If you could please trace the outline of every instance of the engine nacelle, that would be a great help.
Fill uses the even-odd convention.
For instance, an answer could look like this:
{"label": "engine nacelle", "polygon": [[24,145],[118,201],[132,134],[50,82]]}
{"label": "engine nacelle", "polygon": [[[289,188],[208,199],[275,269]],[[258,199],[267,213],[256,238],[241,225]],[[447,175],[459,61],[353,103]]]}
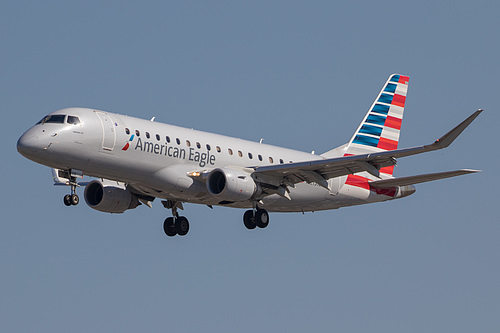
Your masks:
{"label": "engine nacelle", "polygon": [[139,204],[138,198],[127,189],[124,184],[108,181],[94,180],[87,185],[85,189],[84,196],[86,202],[88,206],[101,212],[114,213],[122,213],[128,209],[136,208]]}
{"label": "engine nacelle", "polygon": [[207,190],[222,201],[228,201],[232,202],[239,201],[244,201],[248,200],[258,192],[260,187],[255,183],[250,174],[246,173],[242,171],[229,168],[219,168],[211,171],[207,179],[206,186],[207,184]]}

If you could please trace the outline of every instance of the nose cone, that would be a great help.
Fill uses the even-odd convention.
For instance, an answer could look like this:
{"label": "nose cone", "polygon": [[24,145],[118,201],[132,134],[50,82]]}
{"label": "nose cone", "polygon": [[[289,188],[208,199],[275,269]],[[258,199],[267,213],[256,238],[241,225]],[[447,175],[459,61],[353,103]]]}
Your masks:
{"label": "nose cone", "polygon": [[40,151],[42,148],[39,141],[38,137],[33,133],[29,130],[21,136],[18,140],[17,145],[17,149],[20,154],[27,158],[32,159],[33,155]]}

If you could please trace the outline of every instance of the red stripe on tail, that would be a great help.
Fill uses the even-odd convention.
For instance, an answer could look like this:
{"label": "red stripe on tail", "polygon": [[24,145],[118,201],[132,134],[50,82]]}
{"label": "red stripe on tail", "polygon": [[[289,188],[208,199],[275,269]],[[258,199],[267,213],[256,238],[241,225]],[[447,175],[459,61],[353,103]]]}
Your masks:
{"label": "red stripe on tail", "polygon": [[405,103],[406,97],[402,95],[394,94],[393,99],[391,104],[394,105],[402,107],[406,106],[405,105]]}
{"label": "red stripe on tail", "polygon": [[400,130],[401,128],[402,119],[390,116],[387,116],[386,120],[384,125],[395,129]]}
{"label": "red stripe on tail", "polygon": [[398,143],[399,142],[395,141],[381,137],[380,139],[377,147],[386,150],[393,150],[397,149]]}
{"label": "red stripe on tail", "polygon": [[409,80],[409,78],[410,77],[401,75],[399,79],[398,83],[408,84]]}

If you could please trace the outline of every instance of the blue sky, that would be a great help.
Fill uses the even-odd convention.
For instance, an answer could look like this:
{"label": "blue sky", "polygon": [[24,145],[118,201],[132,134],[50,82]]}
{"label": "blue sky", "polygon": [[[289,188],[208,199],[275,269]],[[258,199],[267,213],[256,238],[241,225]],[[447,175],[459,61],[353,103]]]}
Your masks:
{"label": "blue sky", "polygon": [[[328,332],[335,330],[346,332],[495,332],[500,325],[500,288],[498,196],[498,86],[500,50],[498,44],[498,1],[373,2],[223,1],[210,2],[52,1],[20,1],[0,3],[0,103],[3,127],[0,244],[0,321],[4,331],[31,332],[147,331]],[[192,224],[188,237],[166,238],[161,225],[168,212],[158,203],[116,215],[97,212],[82,204],[68,209],[61,201],[66,189],[52,186],[50,170],[23,158],[14,148],[18,137],[47,113],[68,106],[90,107],[184,126],[307,151],[323,152],[347,142],[389,75],[395,72],[411,76],[400,142],[401,148],[430,143],[479,108],[487,109],[449,149],[399,160],[396,176],[469,168],[483,169],[480,174],[422,184],[413,196],[392,202],[304,214],[272,214],[269,228],[248,232],[242,224],[242,210],[186,204],[184,213]]]}

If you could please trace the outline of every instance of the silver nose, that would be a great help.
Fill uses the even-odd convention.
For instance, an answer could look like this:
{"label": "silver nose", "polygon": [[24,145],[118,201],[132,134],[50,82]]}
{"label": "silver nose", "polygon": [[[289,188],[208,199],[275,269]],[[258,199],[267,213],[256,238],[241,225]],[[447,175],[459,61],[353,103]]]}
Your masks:
{"label": "silver nose", "polygon": [[20,154],[24,156],[29,158],[30,154],[31,155],[41,149],[40,144],[38,138],[34,135],[28,131],[19,138],[17,144],[17,149]]}

